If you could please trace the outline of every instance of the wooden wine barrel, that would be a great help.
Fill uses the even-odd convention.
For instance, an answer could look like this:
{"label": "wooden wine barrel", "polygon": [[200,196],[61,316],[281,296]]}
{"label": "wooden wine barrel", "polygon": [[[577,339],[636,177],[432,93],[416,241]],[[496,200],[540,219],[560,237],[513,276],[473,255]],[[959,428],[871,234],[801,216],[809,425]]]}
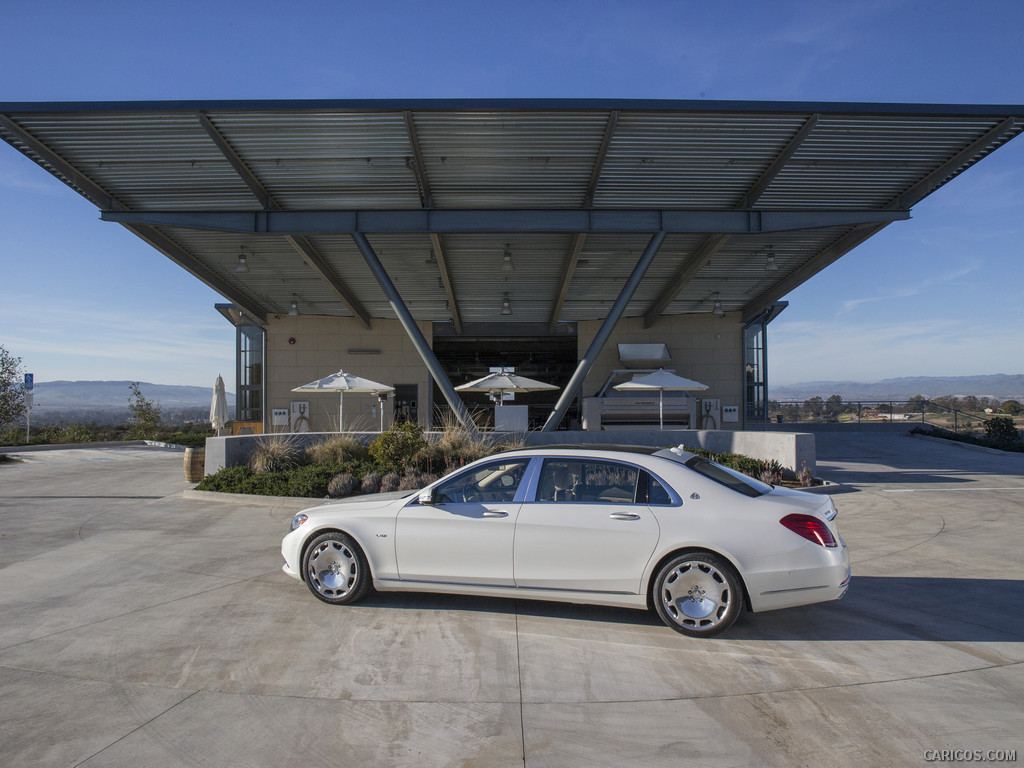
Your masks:
{"label": "wooden wine barrel", "polygon": [[198,483],[205,475],[205,447],[187,447],[185,451],[184,460],[184,469],[185,479],[191,483]]}

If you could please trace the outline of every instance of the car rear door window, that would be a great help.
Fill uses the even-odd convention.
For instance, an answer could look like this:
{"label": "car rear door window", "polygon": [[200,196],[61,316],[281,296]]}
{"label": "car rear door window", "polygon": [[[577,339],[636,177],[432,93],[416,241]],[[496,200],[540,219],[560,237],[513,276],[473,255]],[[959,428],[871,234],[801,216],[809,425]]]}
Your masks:
{"label": "car rear door window", "polygon": [[592,460],[558,459],[545,459],[540,475],[536,500],[540,502],[589,502],[634,504],[636,497],[639,472],[638,468],[614,462]]}

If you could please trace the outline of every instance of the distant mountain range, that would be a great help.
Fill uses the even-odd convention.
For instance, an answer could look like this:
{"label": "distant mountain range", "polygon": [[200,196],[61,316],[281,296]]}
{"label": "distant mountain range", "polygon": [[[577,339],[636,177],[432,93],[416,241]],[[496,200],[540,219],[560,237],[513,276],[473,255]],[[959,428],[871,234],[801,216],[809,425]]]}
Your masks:
{"label": "distant mountain range", "polygon": [[[120,423],[127,420],[131,381],[51,381],[36,382],[33,391],[32,419],[34,424],[61,422],[78,423],[93,421],[100,423]],[[154,384],[140,381],[139,389],[143,397],[154,402],[160,409],[165,420],[173,423],[189,419],[202,418],[209,413],[212,397],[212,387],[200,387]],[[233,412],[235,395],[227,392],[229,412]]]}
{"label": "distant mountain range", "polygon": [[887,379],[873,383],[842,381],[819,381],[785,385],[769,385],[769,398],[776,401],[803,400],[816,396],[826,398],[838,394],[846,400],[904,400],[917,395],[932,398],[947,396],[959,396],[993,397],[1001,400],[1014,399],[1024,401],[1024,374],[1011,375],[997,374],[995,375],[951,377],[907,377]]}

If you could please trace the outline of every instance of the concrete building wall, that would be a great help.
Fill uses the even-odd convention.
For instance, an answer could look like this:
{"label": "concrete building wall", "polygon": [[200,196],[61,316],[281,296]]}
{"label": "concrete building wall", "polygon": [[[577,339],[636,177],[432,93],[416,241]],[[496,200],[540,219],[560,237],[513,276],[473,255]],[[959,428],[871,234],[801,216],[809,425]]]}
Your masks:
{"label": "concrete building wall", "polygon": [[[743,429],[743,359],[742,322],[738,313],[728,313],[722,318],[709,313],[663,317],[649,329],[643,328],[643,318],[624,318],[620,320],[585,381],[582,391],[585,397],[595,396],[613,370],[625,368],[618,355],[618,343],[644,344],[665,343],[672,359],[663,366],[679,375],[708,385],[709,389],[695,395],[701,397],[721,399],[723,406],[739,406],[740,422],[723,424],[724,429]],[[582,321],[577,324],[578,334],[578,355],[582,358],[600,327],[602,321]]]}
{"label": "concrete building wall", "polygon": [[[318,316],[276,316],[268,320],[266,338],[266,403],[268,424],[273,409],[289,409],[291,401],[307,401],[310,405],[310,431],[336,431],[338,427],[338,395],[325,393],[292,393],[292,389],[341,370],[391,386],[398,384],[418,384],[418,421],[426,428],[429,424],[431,382],[428,370],[398,320],[374,319],[369,331],[356,319]],[[352,393],[344,397],[345,430],[376,431],[380,424],[376,395]],[[389,398],[384,415],[385,428],[392,423],[394,400]],[[419,326],[428,343],[432,343],[432,324],[420,322]],[[380,354],[367,354],[365,350],[379,350]],[[349,350],[363,350],[353,355]]]}

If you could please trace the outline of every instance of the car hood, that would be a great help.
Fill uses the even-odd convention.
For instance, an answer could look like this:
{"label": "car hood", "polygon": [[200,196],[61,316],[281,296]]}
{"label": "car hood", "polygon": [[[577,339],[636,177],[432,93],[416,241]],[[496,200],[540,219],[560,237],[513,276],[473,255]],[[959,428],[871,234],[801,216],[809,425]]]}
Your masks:
{"label": "car hood", "polygon": [[305,514],[319,514],[332,511],[342,511],[347,507],[358,505],[360,509],[376,509],[393,505],[396,501],[408,498],[414,498],[420,491],[402,490],[375,494],[359,495],[335,500],[303,510]]}

